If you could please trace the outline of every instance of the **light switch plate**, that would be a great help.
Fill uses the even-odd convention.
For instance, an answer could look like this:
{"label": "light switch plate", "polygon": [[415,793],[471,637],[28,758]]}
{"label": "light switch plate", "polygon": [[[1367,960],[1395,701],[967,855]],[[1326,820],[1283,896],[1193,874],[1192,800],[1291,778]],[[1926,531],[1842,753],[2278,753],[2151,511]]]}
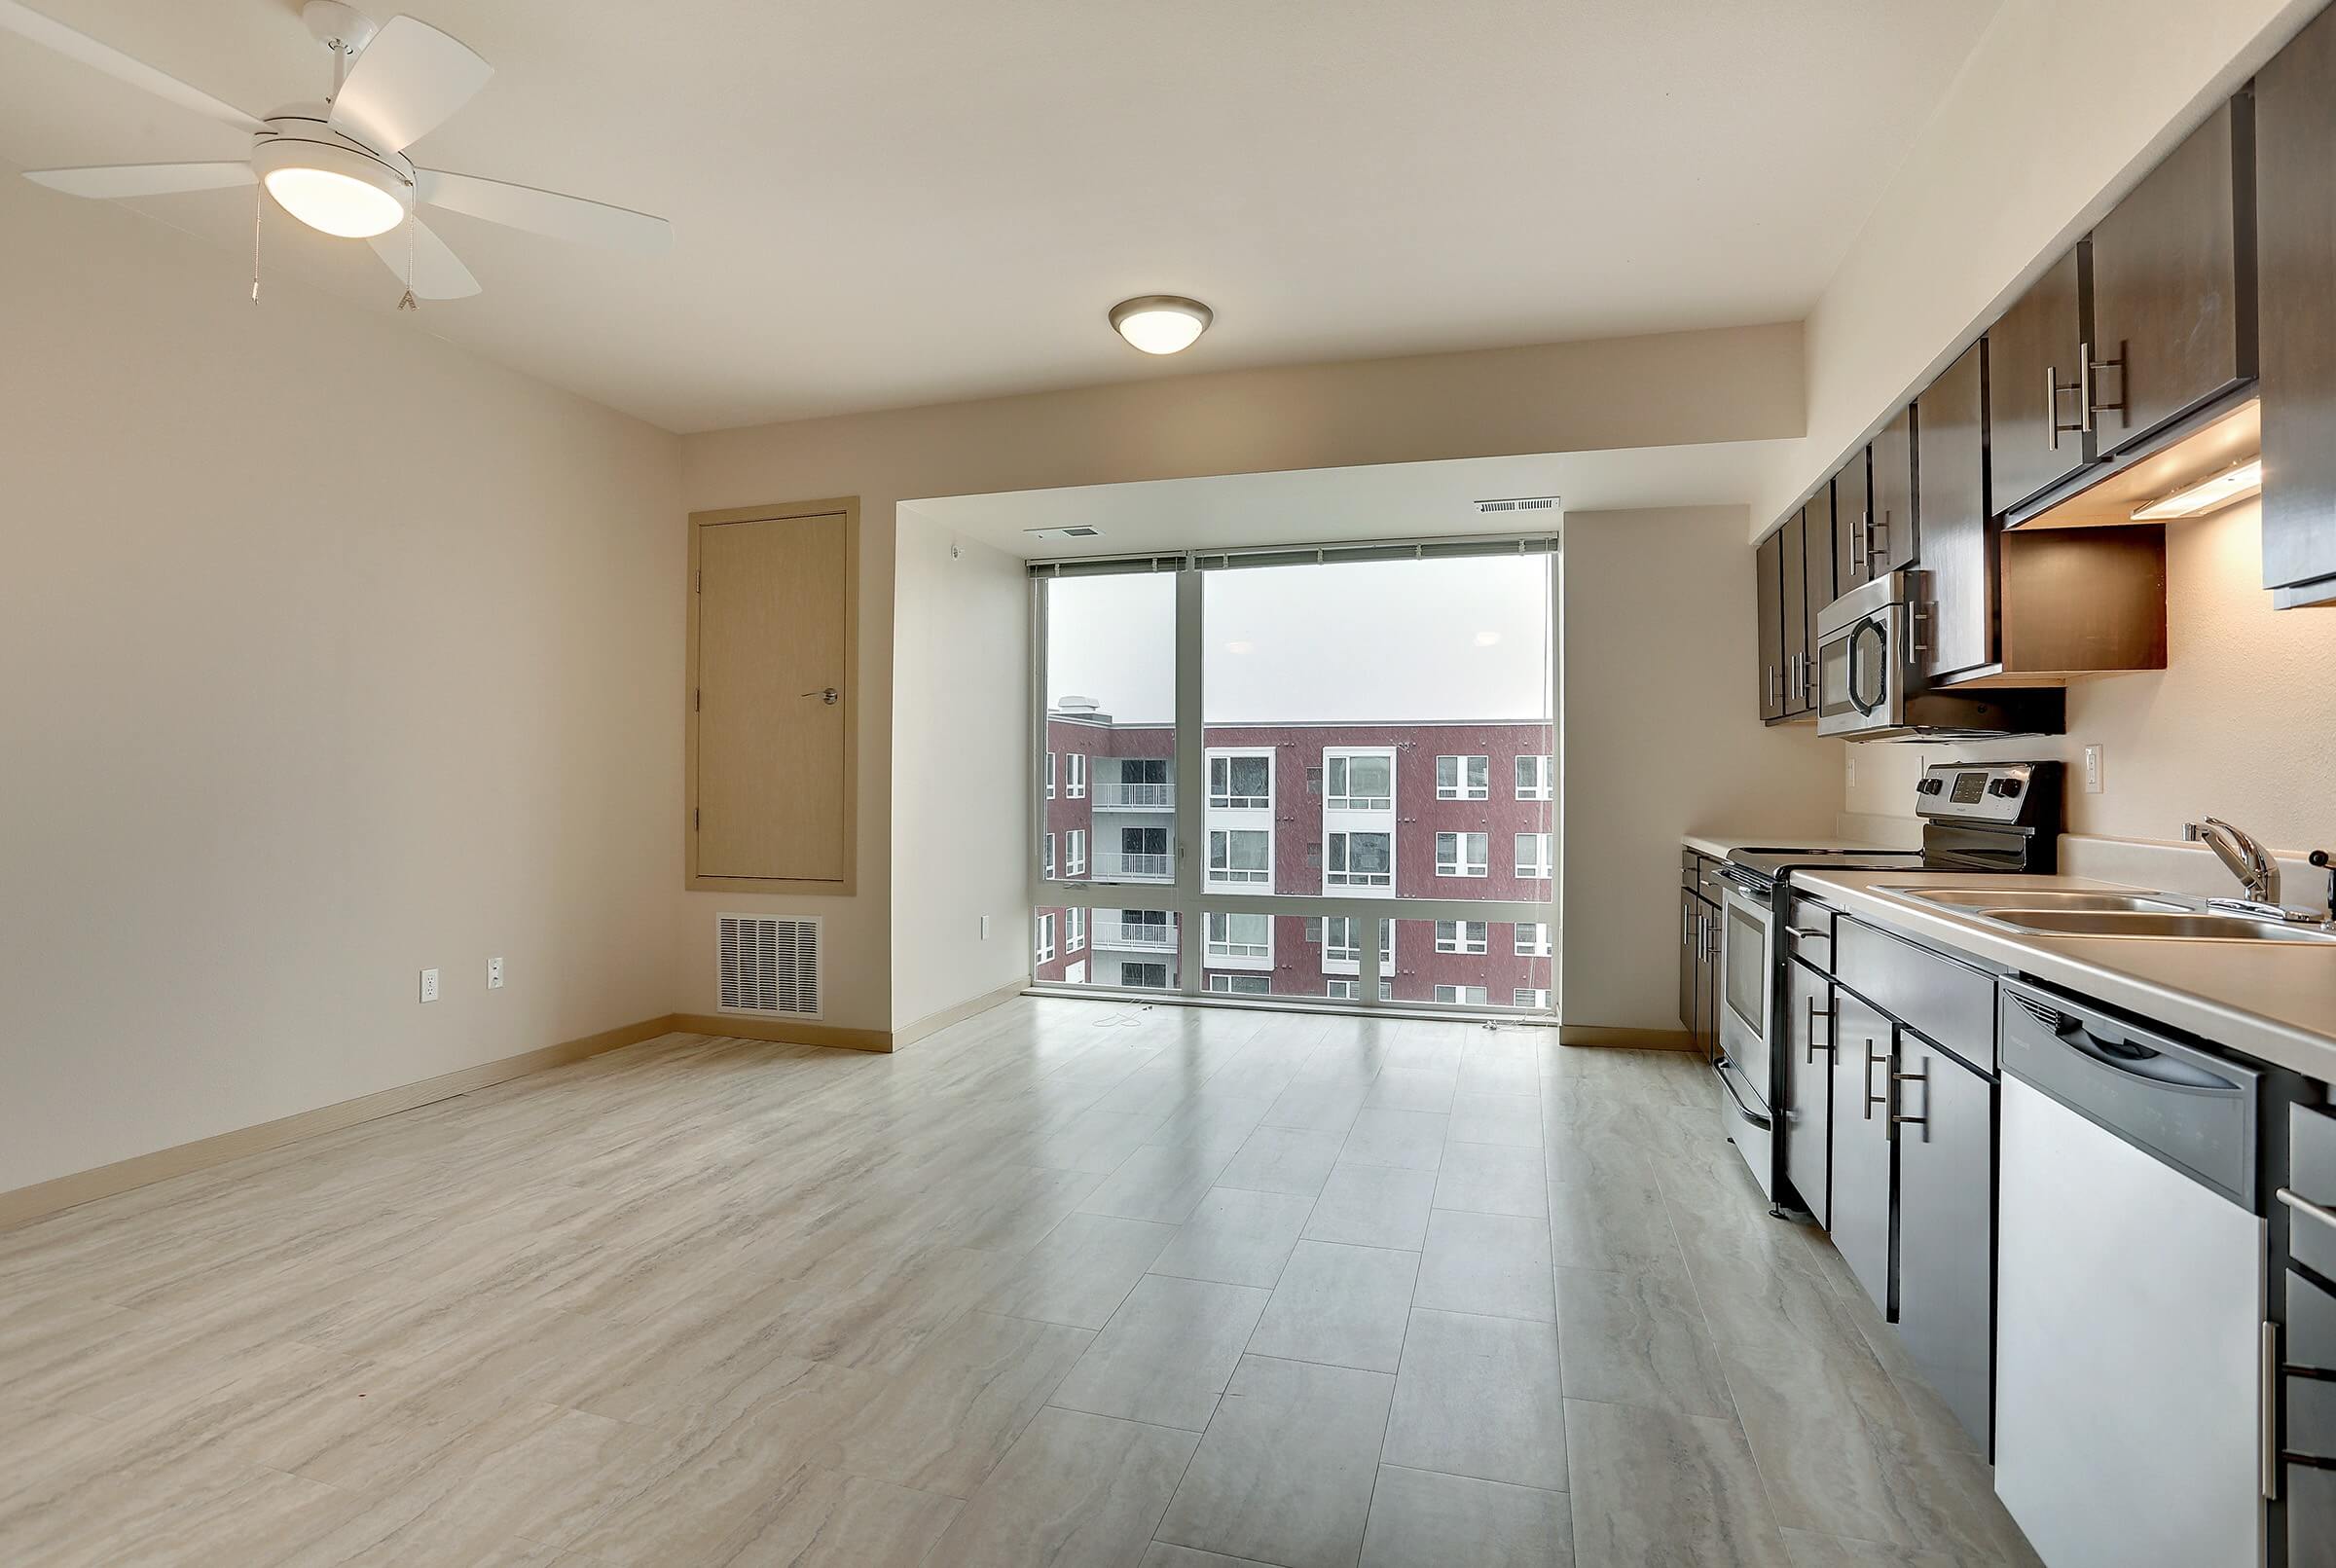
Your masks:
{"label": "light switch plate", "polygon": [[420,971],[420,1001],[424,1003],[434,1003],[439,997],[439,970],[435,968],[427,968]]}
{"label": "light switch plate", "polygon": [[991,917],[987,914],[981,914],[979,918],[979,935],[981,939],[986,941],[990,935]]}
{"label": "light switch plate", "polygon": [[2103,749],[2099,744],[2085,747],[2083,754],[2084,774],[2084,791],[2088,793],[2100,793],[2104,791]]}
{"label": "light switch plate", "polygon": [[487,974],[487,984],[489,989],[500,989],[504,986],[503,960],[499,955],[488,960]]}

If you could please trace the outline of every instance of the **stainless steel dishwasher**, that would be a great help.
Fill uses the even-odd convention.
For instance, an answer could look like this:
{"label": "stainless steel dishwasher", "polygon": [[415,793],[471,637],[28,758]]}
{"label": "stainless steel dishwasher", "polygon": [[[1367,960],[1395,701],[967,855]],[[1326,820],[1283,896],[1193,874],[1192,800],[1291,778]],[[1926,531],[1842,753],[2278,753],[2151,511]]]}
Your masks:
{"label": "stainless steel dishwasher", "polygon": [[2258,1069],[2043,988],[2009,980],[2002,985],[1996,1490],[2049,1568],[2199,1568],[2262,1562],[2264,1511],[2262,1367],[2267,1228],[2259,1204],[2258,1147],[2265,1075]]}

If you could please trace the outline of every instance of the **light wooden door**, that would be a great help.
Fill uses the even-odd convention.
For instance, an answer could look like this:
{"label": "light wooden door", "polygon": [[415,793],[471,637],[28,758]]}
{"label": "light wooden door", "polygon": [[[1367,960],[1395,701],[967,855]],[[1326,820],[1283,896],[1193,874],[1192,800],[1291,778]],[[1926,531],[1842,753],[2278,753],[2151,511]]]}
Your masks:
{"label": "light wooden door", "polygon": [[695,636],[695,878],[846,885],[850,875],[850,670],[851,516],[842,510],[812,515],[698,521]]}

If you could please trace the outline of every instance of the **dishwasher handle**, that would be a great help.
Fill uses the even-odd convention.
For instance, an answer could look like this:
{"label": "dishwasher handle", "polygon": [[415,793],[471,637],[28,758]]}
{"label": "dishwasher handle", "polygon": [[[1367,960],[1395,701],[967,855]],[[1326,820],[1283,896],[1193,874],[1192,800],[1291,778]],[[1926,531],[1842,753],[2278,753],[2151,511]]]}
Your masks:
{"label": "dishwasher handle", "polygon": [[2231,1094],[2245,1093],[2243,1086],[2220,1075],[2129,1037],[2113,1038],[2097,1031],[2084,1018],[2041,1003],[2028,996],[2014,994],[2013,1000],[2039,1022],[2047,1026],[2062,1044],[2111,1071],[2160,1085]]}

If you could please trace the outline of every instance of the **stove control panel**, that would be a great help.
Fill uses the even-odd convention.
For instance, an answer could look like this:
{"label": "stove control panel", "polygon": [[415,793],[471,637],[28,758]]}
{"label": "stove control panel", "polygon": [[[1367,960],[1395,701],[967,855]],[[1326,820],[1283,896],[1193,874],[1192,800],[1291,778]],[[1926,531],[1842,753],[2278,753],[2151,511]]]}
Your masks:
{"label": "stove control panel", "polygon": [[1916,814],[1928,820],[2006,826],[2040,826],[2056,833],[2060,830],[2060,782],[2062,764],[2056,762],[1937,763],[1929,765],[1916,784]]}

